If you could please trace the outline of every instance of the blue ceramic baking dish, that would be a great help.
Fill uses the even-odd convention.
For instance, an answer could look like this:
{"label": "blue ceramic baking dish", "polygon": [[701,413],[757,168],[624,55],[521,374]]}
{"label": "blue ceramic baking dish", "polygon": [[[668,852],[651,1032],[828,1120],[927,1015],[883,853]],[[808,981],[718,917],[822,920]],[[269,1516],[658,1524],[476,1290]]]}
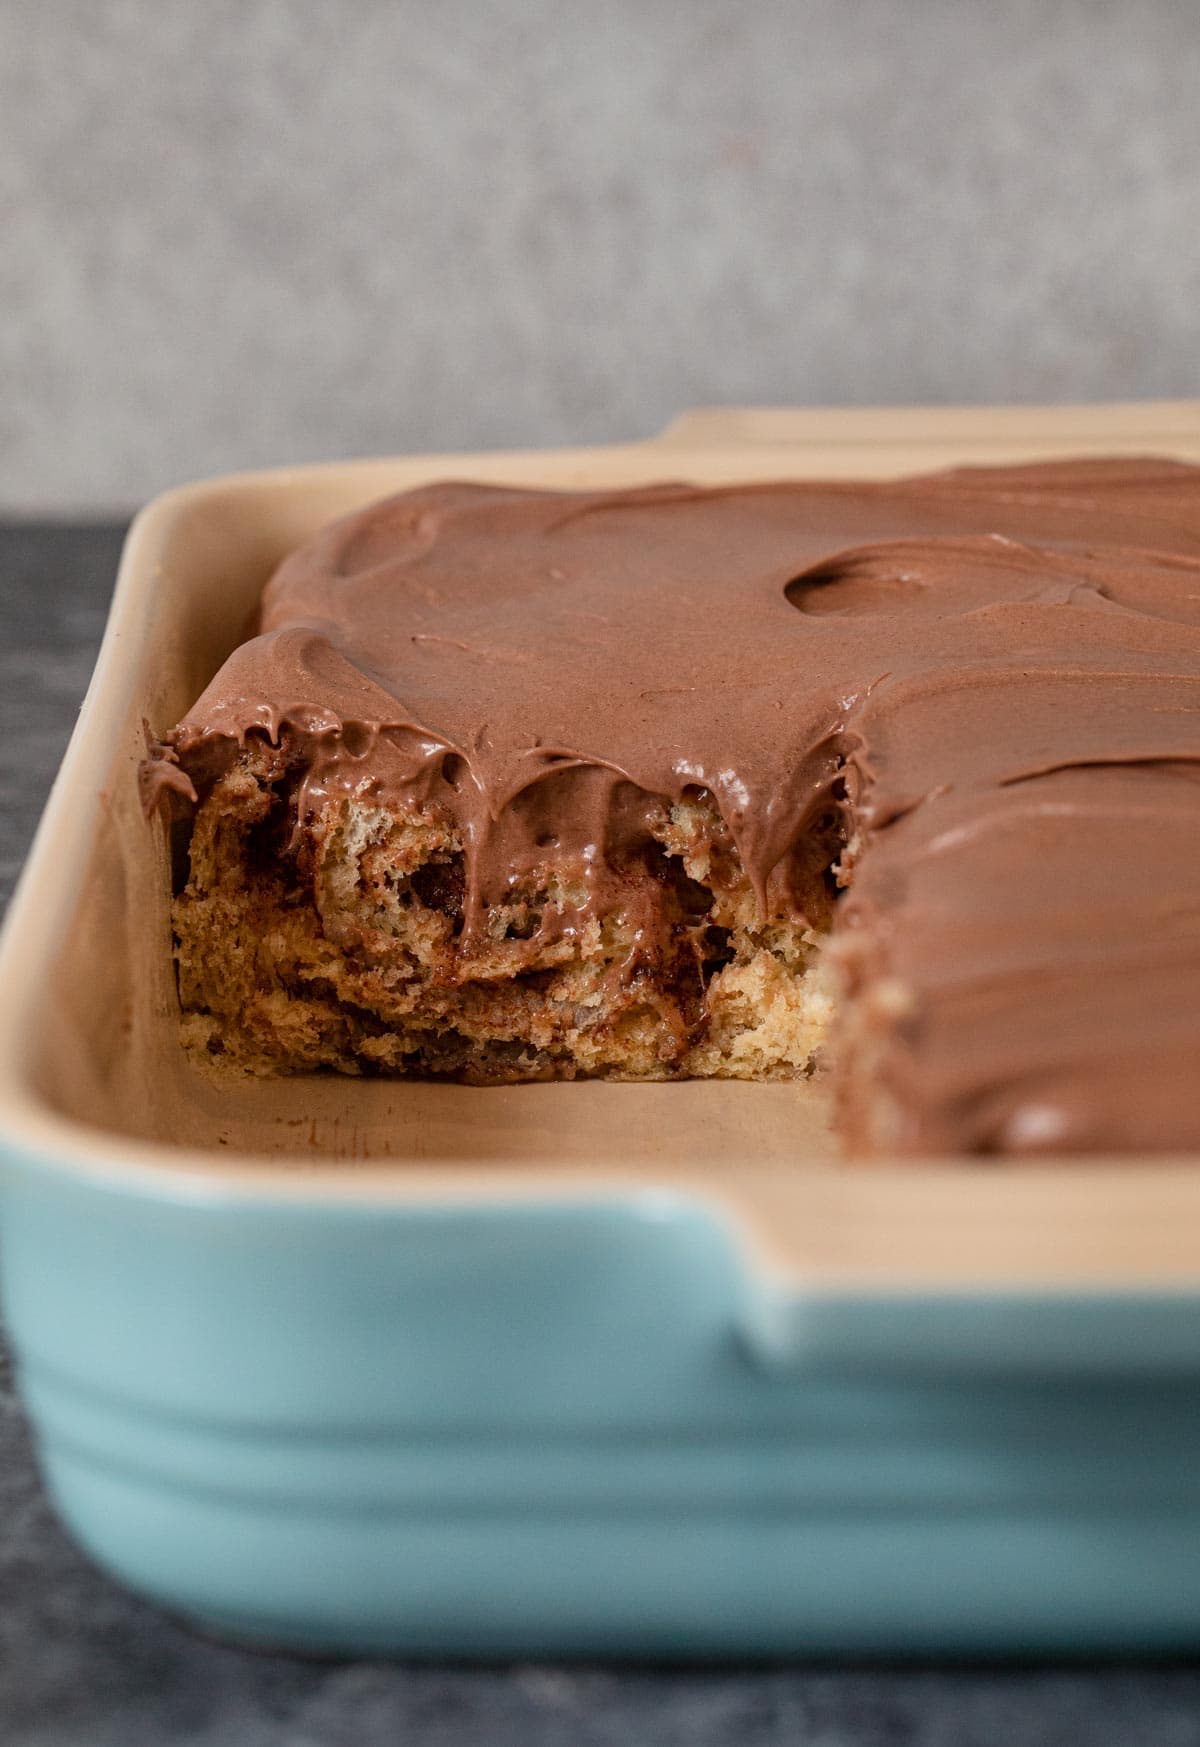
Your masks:
{"label": "blue ceramic baking dish", "polygon": [[960,460],[1151,447],[1200,459],[1200,415],[1194,406],[1085,411],[698,417],[663,442],[602,451],[369,463],[221,480],[158,499],[132,530],[101,660],[0,947],[0,1126],[4,1305],[48,1489],[79,1541],[130,1586],[208,1627],[258,1641],[313,1649],[448,1654],[1022,1653],[1194,1647],[1200,1640],[1200,1171],[1191,1160],[981,1169],[965,1165],[847,1168],[832,1161],[819,1102],[805,1086],[576,1086],[488,1089],[311,1080],[224,1087],[190,1070],[177,1047],[167,908],[168,846],[140,818],[133,784],[145,720],[160,730],[180,714],[237,638],[258,587],[284,549],[333,512],[446,472],[545,484],[890,472]]}

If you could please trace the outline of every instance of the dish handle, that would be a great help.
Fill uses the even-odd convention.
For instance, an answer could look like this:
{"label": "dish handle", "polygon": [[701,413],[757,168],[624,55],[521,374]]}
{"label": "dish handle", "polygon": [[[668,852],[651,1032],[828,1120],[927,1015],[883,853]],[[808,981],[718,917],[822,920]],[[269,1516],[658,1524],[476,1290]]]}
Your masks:
{"label": "dish handle", "polygon": [[744,1309],[739,1332],[750,1360],[769,1371],[904,1376],[1129,1379],[1200,1374],[1200,1293],[1191,1291],[1126,1291],[1105,1293],[1058,1291],[887,1293],[808,1290],[762,1281]]}
{"label": "dish handle", "polygon": [[713,406],[684,409],[652,442],[678,449],[817,446],[824,454],[843,447],[895,449],[905,444],[954,446],[960,460],[970,459],[974,447],[1019,446],[1094,451],[1099,433],[1111,454],[1114,445],[1174,449],[1179,443],[1194,444],[1200,431],[1200,402],[1194,399],[1105,405],[1008,406],[845,407],[795,406]]}

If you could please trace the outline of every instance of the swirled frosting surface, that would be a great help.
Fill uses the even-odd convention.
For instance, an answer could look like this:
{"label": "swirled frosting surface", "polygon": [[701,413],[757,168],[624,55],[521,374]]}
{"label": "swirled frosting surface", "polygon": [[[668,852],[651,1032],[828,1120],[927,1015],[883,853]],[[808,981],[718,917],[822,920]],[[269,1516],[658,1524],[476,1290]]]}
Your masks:
{"label": "swirled frosting surface", "polygon": [[855,1001],[891,990],[898,1016],[880,1030],[876,1069],[900,1150],[1017,1152],[1193,1148],[1200,1143],[1200,468],[1153,459],[955,470],[908,481],[549,493],[447,483],[409,492],[331,525],[288,558],[266,586],[259,633],[237,649],[149,766],[148,789],[201,793],[251,732],[290,739],[304,757],[301,817],[332,794],[396,796],[449,810],[467,847],[467,929],[518,872],[557,856],[588,869],[590,909],[609,901],[612,870],[644,840],[653,810],[697,787],[714,796],[765,911],[825,919],[828,860],[810,850],[834,822],[854,849],[854,876],[833,925]]}

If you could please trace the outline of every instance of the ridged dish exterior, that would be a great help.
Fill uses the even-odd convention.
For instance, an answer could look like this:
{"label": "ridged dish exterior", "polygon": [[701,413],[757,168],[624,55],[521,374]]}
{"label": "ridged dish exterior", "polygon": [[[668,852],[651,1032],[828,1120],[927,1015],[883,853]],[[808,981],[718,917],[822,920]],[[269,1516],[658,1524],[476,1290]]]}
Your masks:
{"label": "ridged dish exterior", "polygon": [[270,1200],[99,1179],[10,1155],[2,1237],[7,1316],[48,1482],[66,1522],[97,1559],[138,1591],[212,1628],[273,1645],[437,1655],[1033,1652],[1184,1647],[1200,1636],[1199,1301],[1178,1295],[1114,1300],[788,1299],[746,1268],[717,1219],[666,1194],[588,1204],[434,1207]]}

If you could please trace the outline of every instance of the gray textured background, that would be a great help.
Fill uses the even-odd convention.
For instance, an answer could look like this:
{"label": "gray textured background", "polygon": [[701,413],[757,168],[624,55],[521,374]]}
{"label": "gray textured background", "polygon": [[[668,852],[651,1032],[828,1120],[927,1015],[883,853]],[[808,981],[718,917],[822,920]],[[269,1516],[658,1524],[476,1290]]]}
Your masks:
{"label": "gray textured background", "polygon": [[227,467],[390,450],[602,440],[648,433],[685,403],[1078,399],[1200,393],[1200,11],[1187,0],[743,0],[603,0],[344,0],[0,0],[0,509],[104,507],[132,503],[172,481]]}

